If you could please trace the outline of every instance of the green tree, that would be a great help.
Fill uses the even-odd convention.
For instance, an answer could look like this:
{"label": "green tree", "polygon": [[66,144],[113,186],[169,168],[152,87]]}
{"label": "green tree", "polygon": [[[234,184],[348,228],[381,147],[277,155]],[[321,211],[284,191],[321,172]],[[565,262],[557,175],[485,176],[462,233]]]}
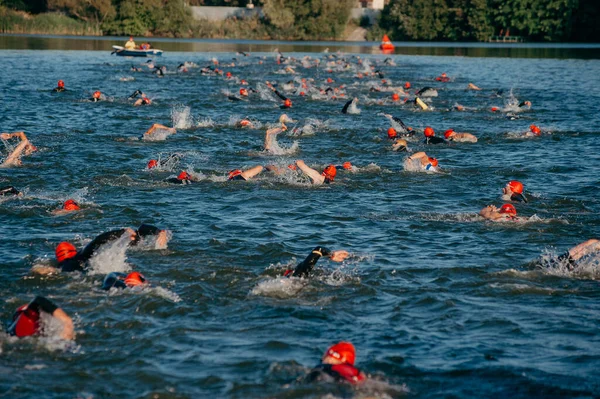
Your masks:
{"label": "green tree", "polygon": [[115,17],[117,11],[110,0],[89,0],[85,1],[81,0],[48,0],[47,2],[49,10],[63,12],[68,15],[87,22],[93,22],[100,23],[107,19],[111,19]]}

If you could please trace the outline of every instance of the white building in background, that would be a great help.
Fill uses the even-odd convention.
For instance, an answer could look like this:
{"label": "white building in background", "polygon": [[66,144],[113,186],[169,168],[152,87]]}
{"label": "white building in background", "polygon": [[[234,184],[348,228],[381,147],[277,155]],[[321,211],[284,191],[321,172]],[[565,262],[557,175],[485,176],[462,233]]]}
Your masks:
{"label": "white building in background", "polygon": [[357,3],[356,7],[361,8],[366,8],[376,10],[381,10],[383,9],[385,4],[389,3],[389,0],[358,0]]}

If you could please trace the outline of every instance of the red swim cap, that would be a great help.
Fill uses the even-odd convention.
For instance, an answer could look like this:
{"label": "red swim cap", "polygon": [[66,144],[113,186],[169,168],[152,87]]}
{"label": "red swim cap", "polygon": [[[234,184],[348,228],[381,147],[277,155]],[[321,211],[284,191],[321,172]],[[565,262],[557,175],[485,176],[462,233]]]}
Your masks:
{"label": "red swim cap", "polygon": [[229,180],[232,180],[233,178],[242,174],[242,171],[238,169],[236,169],[231,171],[230,170],[228,177]]}
{"label": "red swim cap", "polygon": [[182,180],[190,180],[191,178],[191,177],[188,172],[184,171],[183,171],[178,175],[177,179]]}
{"label": "red swim cap", "polygon": [[517,214],[516,208],[511,204],[505,204],[500,208],[499,213],[504,214],[508,214],[512,216],[516,216]]}
{"label": "red swim cap", "polygon": [[508,184],[509,189],[513,192],[518,194],[522,194],[523,192],[524,187],[522,183],[518,181],[510,181]]}
{"label": "red swim cap", "polygon": [[329,78],[327,78],[327,83],[333,83],[333,78],[332,80],[329,76]]}
{"label": "red swim cap", "polygon": [[433,167],[437,167],[438,165],[438,160],[436,158],[428,157],[428,159],[430,163]]}
{"label": "red swim cap", "polygon": [[455,133],[453,129],[449,129],[445,131],[444,136],[447,139],[449,139],[453,133]]}
{"label": "red swim cap", "polygon": [[227,79],[228,78],[232,76],[231,72],[227,72],[226,75]]}
{"label": "red swim cap", "polygon": [[352,164],[348,161],[343,163],[343,168],[346,170],[351,170],[352,168]]}
{"label": "red swim cap", "polygon": [[397,93],[393,93],[392,96],[392,100],[394,101],[398,101],[399,99],[399,95]]}
{"label": "red swim cap", "polygon": [[28,309],[28,305],[23,305],[18,308],[13,316],[14,334],[18,337],[24,337],[34,335],[39,329],[39,320],[40,316],[38,312],[33,309]]}
{"label": "red swim cap", "polygon": [[447,77],[447,74],[446,73],[442,73],[441,76],[442,77]]}
{"label": "red swim cap", "polygon": [[285,99],[284,102],[284,107],[289,108],[293,107],[292,106],[292,103],[290,99]]}
{"label": "red swim cap", "polygon": [[431,127],[427,126],[424,131],[424,135],[427,137],[433,137],[435,134],[434,130]]}
{"label": "red swim cap", "polygon": [[303,91],[302,91],[298,94],[301,96],[305,96],[305,92]]}
{"label": "red swim cap", "polygon": [[530,128],[530,131],[536,135],[541,135],[541,131],[539,127],[535,125],[531,124],[529,128]]}
{"label": "red swim cap", "polygon": [[326,351],[324,357],[332,357],[340,361],[345,358],[345,362],[351,365],[354,365],[355,359],[355,348],[351,343],[347,342],[340,342],[332,346]]}
{"label": "red swim cap", "polygon": [[59,243],[55,250],[55,254],[56,258],[59,263],[63,261],[74,257],[77,253],[75,246],[70,243],[66,242],[63,242]]}
{"label": "red swim cap", "polygon": [[93,94],[93,98],[100,98],[101,94],[101,92],[99,91],[95,91]]}
{"label": "red swim cap", "polygon": [[57,84],[59,88],[63,88],[64,86],[64,82],[63,80],[59,80]]}
{"label": "red swim cap", "polygon": [[144,284],[146,280],[142,274],[138,272],[130,272],[126,277],[124,281],[125,283],[128,287],[132,287]]}
{"label": "red swim cap", "polygon": [[289,163],[288,168],[295,171],[297,170],[297,166],[294,164],[290,164]]}
{"label": "red swim cap", "polygon": [[411,88],[411,84],[410,82],[406,82],[404,85],[405,90],[406,89],[410,89]]}
{"label": "red swim cap", "polygon": [[240,121],[240,125],[243,127],[250,125],[251,125],[251,121],[247,120],[248,119],[244,119]]}
{"label": "red swim cap", "polygon": [[241,88],[239,92],[240,94],[240,95],[244,96],[248,96],[248,92],[247,89],[243,88]]}
{"label": "red swim cap", "polygon": [[492,112],[496,112],[500,109],[497,107],[492,107],[491,110]]}
{"label": "red swim cap", "polygon": [[329,165],[323,170],[322,175],[323,176],[331,181],[333,181],[337,173],[337,170],[335,166],[333,165]]}
{"label": "red swim cap", "polygon": [[396,138],[397,134],[397,132],[393,127],[389,127],[387,131],[388,138],[393,139],[391,138]]}
{"label": "red swim cap", "polygon": [[63,209],[66,210],[72,211],[75,210],[80,210],[80,208],[76,202],[72,199],[68,199],[70,200],[65,201],[63,205]]}
{"label": "red swim cap", "polygon": [[158,166],[158,164],[157,160],[152,159],[148,162],[147,167],[149,169],[150,169],[154,168]]}

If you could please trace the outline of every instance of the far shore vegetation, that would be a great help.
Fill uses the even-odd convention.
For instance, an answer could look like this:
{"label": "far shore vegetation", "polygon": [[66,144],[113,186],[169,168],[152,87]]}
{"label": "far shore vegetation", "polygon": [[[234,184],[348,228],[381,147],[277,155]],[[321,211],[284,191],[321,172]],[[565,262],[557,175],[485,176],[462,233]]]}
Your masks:
{"label": "far shore vegetation", "polygon": [[380,40],[384,33],[396,41],[486,41],[493,36],[519,36],[526,41],[549,42],[600,42],[600,0],[390,0],[374,23],[367,18],[351,21],[350,10],[357,4],[357,0],[254,0],[255,5],[262,8],[262,17],[232,18],[222,21],[193,20],[190,6],[245,6],[248,0],[175,0],[0,0],[0,33],[54,34],[65,35],[113,35],[143,37],[162,37],[303,40],[342,40],[356,28],[362,27],[367,40]]}

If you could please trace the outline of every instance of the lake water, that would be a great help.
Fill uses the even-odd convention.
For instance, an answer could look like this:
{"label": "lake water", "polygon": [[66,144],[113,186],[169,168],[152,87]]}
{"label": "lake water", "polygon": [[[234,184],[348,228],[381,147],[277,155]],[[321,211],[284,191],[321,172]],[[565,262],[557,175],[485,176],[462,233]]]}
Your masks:
{"label": "lake water", "polygon": [[[40,294],[50,298],[74,318],[78,338],[68,346],[51,337],[16,339],[0,333],[0,397],[13,398],[369,398],[596,397],[599,391],[600,258],[592,258],[576,271],[535,267],[536,258],[562,252],[586,239],[600,236],[599,172],[600,97],[598,47],[406,47],[411,54],[390,55],[396,66],[387,66],[372,47],[345,46],[348,69],[325,66],[337,45],[207,41],[151,42],[166,52],[157,62],[169,71],[161,78],[151,73],[144,60],[110,56],[110,46],[124,40],[0,36],[0,132],[24,131],[39,151],[23,159],[23,166],[0,169],[0,186],[13,185],[25,192],[22,198],[0,200],[0,291],[3,326],[7,326],[15,309]],[[66,239],[79,247],[104,231],[146,222],[173,231],[167,250],[128,250],[125,260],[118,248],[97,261],[91,273],[38,277],[30,273],[32,266],[53,264],[55,246]],[[277,138],[283,149],[299,142],[296,153],[271,155],[262,151],[265,129],[280,117],[280,101],[266,90],[247,101],[231,102],[225,94],[236,94],[242,86],[234,79],[200,75],[200,67],[178,74],[175,67],[186,60],[206,67],[216,56],[224,69],[258,89],[266,80],[282,84],[296,78],[314,78],[316,87],[343,86],[344,97],[304,96],[280,89],[294,101],[287,114],[298,121]],[[343,339],[357,347],[357,365],[372,377],[364,386],[302,383],[302,379],[331,344]],[[298,158],[317,169],[349,161],[358,169],[339,172],[333,184],[317,187],[290,171],[279,177],[266,172],[250,182],[227,182],[229,170],[273,163],[284,168]],[[408,141],[411,152],[424,151],[437,158],[444,173],[409,172],[402,167],[406,153],[395,153],[385,135],[390,122],[379,113],[394,114],[420,133]],[[428,98],[429,112],[390,98],[392,91],[370,91],[381,79],[356,77],[367,61],[381,71],[394,88],[409,80],[414,88],[437,87],[439,96]],[[523,222],[493,224],[477,216],[487,204],[502,205],[501,188],[512,179],[523,181],[529,204],[515,204]],[[317,244],[352,253],[342,264],[320,259],[312,279],[282,279],[283,271],[303,260]],[[99,288],[106,272],[139,269],[153,284],[148,289],[105,292]],[[476,134],[479,143],[424,146],[421,132],[430,125],[439,137],[447,129]],[[285,57],[322,59],[319,67],[304,68],[292,62],[296,74],[286,73],[271,50],[279,46]],[[177,133],[160,142],[136,140],[153,122],[178,127]],[[181,161],[169,170],[149,172],[145,167],[149,159],[182,153]],[[170,185],[163,180],[186,169],[201,181],[187,186]],[[57,217],[51,213],[70,197],[82,203],[83,211]],[[154,104],[137,108],[126,98],[138,88],[149,95]],[[360,114],[343,115],[340,111],[348,97],[358,96]],[[262,123],[259,129],[241,129],[234,122],[249,115]],[[313,135],[291,136],[292,129],[312,123]],[[542,137],[525,137],[531,123],[541,127]],[[67,93],[50,93],[59,78],[66,82]],[[89,102],[94,90],[102,90],[108,101]],[[530,111],[509,106],[525,100],[533,102]],[[433,80],[444,71],[452,78],[447,84]],[[484,90],[467,91],[469,81]],[[465,112],[454,111],[456,103],[467,107]],[[252,51],[247,58],[234,51]]]}

